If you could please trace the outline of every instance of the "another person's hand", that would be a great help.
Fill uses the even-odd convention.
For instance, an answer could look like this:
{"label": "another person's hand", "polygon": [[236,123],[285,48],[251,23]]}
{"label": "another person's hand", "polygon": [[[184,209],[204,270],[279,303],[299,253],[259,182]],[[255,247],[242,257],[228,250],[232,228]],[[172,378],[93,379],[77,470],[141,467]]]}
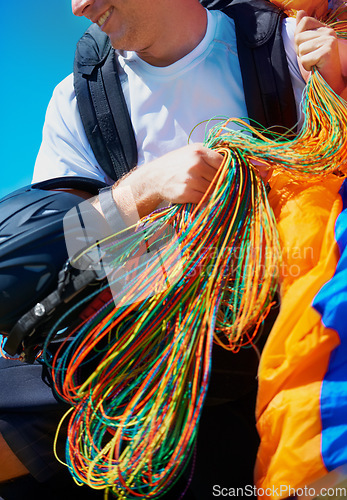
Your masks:
{"label": "another person's hand", "polygon": [[269,181],[272,175],[273,169],[271,166],[264,161],[255,158],[251,158],[251,162],[252,164],[256,169],[259,175],[265,184]]}
{"label": "another person's hand", "polygon": [[335,31],[323,23],[312,17],[307,16],[305,11],[298,11],[296,21],[296,27],[294,41],[299,64],[304,79],[307,81],[313,66],[316,66],[323,77],[336,93],[342,95],[346,87],[346,82],[343,73],[341,62],[340,46],[342,47],[341,43],[337,38]]}

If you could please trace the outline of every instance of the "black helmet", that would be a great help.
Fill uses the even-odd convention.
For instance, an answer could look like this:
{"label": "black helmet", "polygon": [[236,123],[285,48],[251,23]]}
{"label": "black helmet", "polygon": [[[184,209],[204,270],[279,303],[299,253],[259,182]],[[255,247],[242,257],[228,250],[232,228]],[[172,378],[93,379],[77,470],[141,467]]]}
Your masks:
{"label": "black helmet", "polygon": [[10,332],[21,317],[57,288],[58,277],[68,258],[63,227],[63,219],[69,210],[85,200],[84,192],[91,196],[96,195],[105,184],[95,180],[77,177],[67,177],[42,182],[19,189],[0,200],[0,332],[6,334]]}

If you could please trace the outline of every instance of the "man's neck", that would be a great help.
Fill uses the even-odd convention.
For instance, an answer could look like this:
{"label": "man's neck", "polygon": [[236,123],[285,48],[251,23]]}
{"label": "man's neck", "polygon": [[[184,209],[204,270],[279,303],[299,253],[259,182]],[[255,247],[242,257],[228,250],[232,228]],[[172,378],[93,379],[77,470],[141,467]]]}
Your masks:
{"label": "man's neck", "polygon": [[164,18],[162,24],[161,37],[156,40],[156,42],[146,49],[136,52],[139,57],[151,65],[164,67],[170,65],[179,60],[192,51],[201,41],[205,35],[207,27],[207,15],[206,11],[199,2],[184,0],[182,2],[175,0],[177,3],[175,9],[170,10],[169,15]]}

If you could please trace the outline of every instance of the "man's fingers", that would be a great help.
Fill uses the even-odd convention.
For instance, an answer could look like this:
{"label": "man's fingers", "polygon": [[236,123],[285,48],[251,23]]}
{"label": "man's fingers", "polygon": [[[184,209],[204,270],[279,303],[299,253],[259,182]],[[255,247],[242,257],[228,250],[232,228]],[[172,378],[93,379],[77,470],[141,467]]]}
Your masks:
{"label": "man's fingers", "polygon": [[313,30],[323,26],[325,26],[322,22],[315,18],[308,15],[306,11],[302,10],[301,10],[297,12],[296,19],[296,31],[300,31]]}
{"label": "man's fingers", "polygon": [[253,166],[257,169],[258,173],[265,183],[268,181],[271,176],[272,172],[273,169],[264,161],[262,161],[256,158],[250,158],[250,160]]}
{"label": "man's fingers", "polygon": [[313,30],[309,30],[301,32],[296,35],[296,41],[298,45],[307,44],[305,43],[310,42],[313,44],[324,45],[322,44],[328,43],[330,39],[336,38],[336,34],[334,30],[326,26],[321,26]]}
{"label": "man's fingers", "polygon": [[298,25],[304,17],[308,16],[307,15],[306,11],[302,10],[300,10],[297,12],[296,19],[296,23],[297,27]]}
{"label": "man's fingers", "polygon": [[192,176],[189,180],[189,190],[191,190],[191,189],[200,193],[205,193],[206,191],[209,187],[211,183],[200,175],[196,176]]}
{"label": "man's fingers", "polygon": [[216,171],[220,166],[221,164],[223,159],[222,155],[215,151],[209,148],[204,148],[202,158],[206,163],[209,166],[215,169]]}
{"label": "man's fingers", "polygon": [[305,56],[307,54],[311,54],[313,60],[315,57],[314,53],[318,50],[323,46],[323,42],[320,40],[310,39],[300,44],[299,50],[299,54],[297,54],[301,57]]}
{"label": "man's fingers", "polygon": [[200,172],[200,175],[209,182],[209,183],[213,181],[213,180],[216,175],[219,165],[215,167],[211,167],[210,165],[205,162],[202,165]]}

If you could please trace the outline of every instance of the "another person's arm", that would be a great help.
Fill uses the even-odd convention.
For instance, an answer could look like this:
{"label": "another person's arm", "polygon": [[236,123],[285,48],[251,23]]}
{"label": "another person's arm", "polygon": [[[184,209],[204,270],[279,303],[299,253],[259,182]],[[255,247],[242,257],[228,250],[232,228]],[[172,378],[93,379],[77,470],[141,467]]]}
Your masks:
{"label": "another person's arm", "polygon": [[297,15],[297,24],[295,34],[295,48],[303,77],[307,81],[313,66],[316,66],[322,76],[337,94],[346,99],[347,99],[347,44],[345,40],[338,39],[334,30],[330,28],[323,23],[312,17],[307,16],[304,11],[299,11]]}

